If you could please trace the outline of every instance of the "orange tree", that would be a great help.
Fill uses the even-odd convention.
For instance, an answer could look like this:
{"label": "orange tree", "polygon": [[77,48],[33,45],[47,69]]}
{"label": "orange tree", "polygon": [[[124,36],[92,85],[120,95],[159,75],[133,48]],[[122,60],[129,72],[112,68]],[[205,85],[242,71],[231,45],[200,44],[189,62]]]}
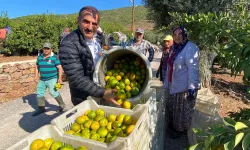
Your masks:
{"label": "orange tree", "polygon": [[54,15],[50,14],[52,15],[35,15],[24,17],[20,19],[12,19],[11,21],[11,25],[12,33],[7,36],[9,37],[5,40],[4,45],[5,49],[4,50],[10,54],[17,52],[23,54],[28,54],[34,51],[41,49],[41,45],[45,42],[51,42],[54,46],[54,50],[57,51],[58,49],[59,36],[65,27],[71,27],[72,29],[75,24],[73,20],[74,19],[58,17]]}
{"label": "orange tree", "polygon": [[169,27],[177,26],[178,25],[183,25],[187,30],[190,35],[190,38],[199,46],[201,50],[214,51],[216,52],[223,58],[224,64],[227,64],[227,68],[231,69],[232,74],[235,75],[243,71],[244,73],[244,79],[245,83],[249,83],[250,75],[250,13],[246,10],[247,6],[240,4],[233,7],[233,8],[225,12],[215,13],[198,13],[194,15],[181,14],[177,13],[171,13],[174,19],[174,20]]}
{"label": "orange tree", "polygon": [[8,17],[7,12],[2,12],[0,15],[0,28],[4,28],[4,27],[9,25],[10,23],[10,19]]}
{"label": "orange tree", "polygon": [[[41,49],[43,42],[49,42],[53,44],[54,51],[57,52],[59,47],[59,37],[61,33],[65,28],[65,27],[69,27],[72,31],[77,28],[76,17],[77,19],[77,14],[69,15],[58,15],[50,14],[36,15],[32,15],[15,19],[9,19],[7,14],[0,16],[0,27],[3,26],[3,27],[7,25],[11,27],[12,32],[8,36],[6,40],[4,40],[4,52],[11,54],[15,53],[23,55],[32,54],[30,53],[36,52]],[[106,23],[104,19],[100,24],[103,30],[108,34],[116,31],[120,31],[129,35],[131,35],[130,31],[126,31],[122,25],[115,23],[111,22],[107,22]]]}

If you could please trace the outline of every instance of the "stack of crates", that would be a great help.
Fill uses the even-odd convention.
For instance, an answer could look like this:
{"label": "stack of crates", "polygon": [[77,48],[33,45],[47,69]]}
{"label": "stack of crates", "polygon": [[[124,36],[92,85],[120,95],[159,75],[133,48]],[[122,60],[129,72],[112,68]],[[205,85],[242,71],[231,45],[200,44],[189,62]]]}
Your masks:
{"label": "stack of crates", "polygon": [[[45,140],[47,138],[52,138],[56,141],[61,141],[64,145],[69,144],[76,148],[80,146],[85,146],[89,150],[146,150],[150,149],[150,146],[152,135],[150,132],[150,119],[149,121],[150,115],[149,106],[151,102],[155,102],[155,94],[156,94],[154,90],[152,90],[151,93],[146,93],[143,100],[142,104],[137,104],[132,110],[114,107],[99,105],[93,100],[87,100],[69,110],[51,121],[51,125],[46,125],[40,128],[32,133],[27,137],[7,149],[10,150],[28,150],[31,144],[34,140],[39,139]],[[134,128],[130,134],[126,137],[117,137],[113,142],[109,143],[105,143],[72,135],[66,134],[64,132],[70,130],[71,125],[75,122],[75,119],[83,114],[87,110],[97,110],[98,108],[103,109],[105,113],[106,117],[111,114],[115,114],[117,116],[121,114],[130,115],[133,119],[137,120]]]}

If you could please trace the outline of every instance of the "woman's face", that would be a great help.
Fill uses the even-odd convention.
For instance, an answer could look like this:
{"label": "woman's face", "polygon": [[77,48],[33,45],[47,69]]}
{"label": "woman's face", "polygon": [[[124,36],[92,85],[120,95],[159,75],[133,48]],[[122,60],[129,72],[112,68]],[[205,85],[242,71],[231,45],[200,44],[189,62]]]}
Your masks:
{"label": "woman's face", "polygon": [[173,34],[173,38],[175,43],[179,44],[183,42],[183,37],[181,29],[176,29],[178,30],[175,30]]}

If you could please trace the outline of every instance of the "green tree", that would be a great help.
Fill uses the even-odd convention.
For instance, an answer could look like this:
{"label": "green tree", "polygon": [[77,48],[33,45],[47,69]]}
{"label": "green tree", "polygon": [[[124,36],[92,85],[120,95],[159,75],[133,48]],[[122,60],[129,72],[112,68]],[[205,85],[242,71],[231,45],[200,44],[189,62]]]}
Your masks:
{"label": "green tree", "polygon": [[248,5],[242,4],[236,4],[234,8],[226,12],[214,13],[200,13],[193,15],[184,14],[172,13],[174,20],[169,27],[181,24],[185,26],[189,32],[191,39],[197,43],[201,50],[213,51],[217,52],[221,57],[223,61],[227,68],[231,69],[232,75],[235,75],[243,71],[244,73],[244,80],[249,82],[250,76],[250,66],[249,68],[250,60],[250,39],[250,15],[247,9]]}
{"label": "green tree", "polygon": [[1,13],[0,14],[0,28],[2,28],[6,26],[9,26],[10,24],[10,18],[9,20],[7,12],[3,12]]}
{"label": "green tree", "polygon": [[149,8],[150,14],[149,12],[149,17],[154,21],[157,27],[159,27],[167,25],[172,22],[172,18],[170,14],[168,13],[172,12],[185,13],[190,14],[194,14],[198,12],[205,12],[203,13],[210,12],[217,12],[226,10],[227,8],[233,4],[236,0],[143,0],[144,4]]}

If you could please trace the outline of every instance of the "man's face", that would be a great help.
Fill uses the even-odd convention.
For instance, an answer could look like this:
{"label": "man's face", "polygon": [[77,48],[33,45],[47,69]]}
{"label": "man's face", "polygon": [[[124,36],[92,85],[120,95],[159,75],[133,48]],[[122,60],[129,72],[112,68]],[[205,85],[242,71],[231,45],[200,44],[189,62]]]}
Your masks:
{"label": "man's face", "polygon": [[50,48],[44,47],[43,50],[43,54],[46,56],[50,55],[52,51],[52,49]]}
{"label": "man's face", "polygon": [[137,41],[141,41],[143,38],[143,33],[138,32],[134,33],[136,34],[136,39]]}
{"label": "man's face", "polygon": [[168,40],[164,40],[163,43],[164,43],[164,47],[169,48],[172,46],[171,41]]}
{"label": "man's face", "polygon": [[96,19],[92,16],[90,14],[88,15],[82,15],[82,16],[78,18],[78,25],[81,31],[84,35],[86,37],[90,39],[92,39],[97,31],[98,25],[97,19]]}

